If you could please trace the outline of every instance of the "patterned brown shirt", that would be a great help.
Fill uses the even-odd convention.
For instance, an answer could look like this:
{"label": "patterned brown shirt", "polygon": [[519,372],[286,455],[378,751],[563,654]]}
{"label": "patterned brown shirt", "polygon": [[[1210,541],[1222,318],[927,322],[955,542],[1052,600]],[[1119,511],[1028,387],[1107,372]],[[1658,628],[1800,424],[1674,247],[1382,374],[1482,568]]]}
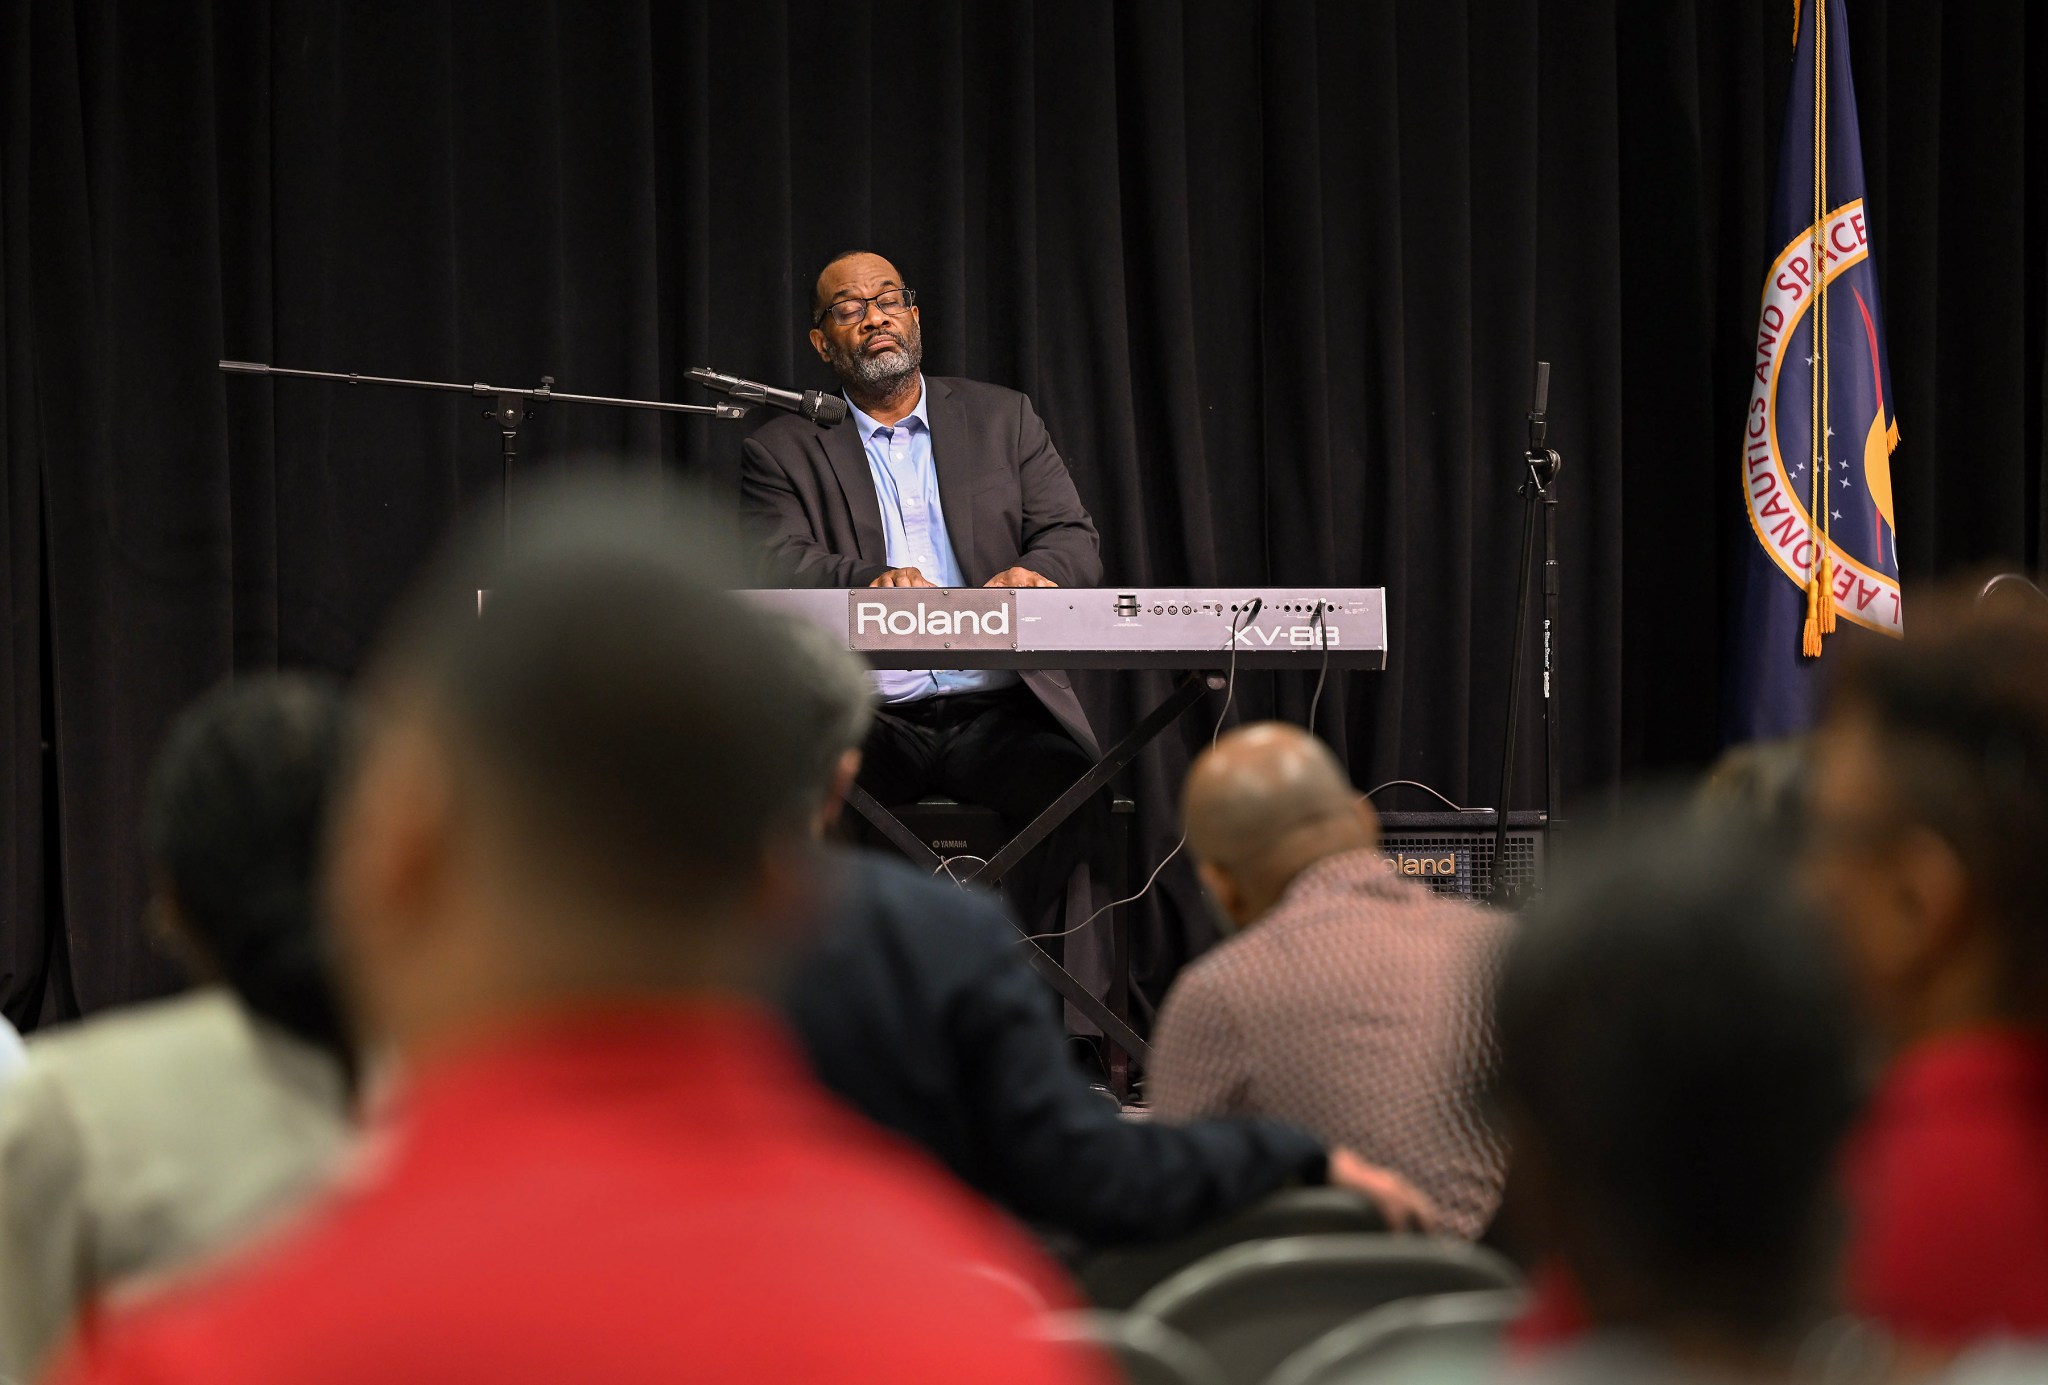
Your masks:
{"label": "patterned brown shirt", "polygon": [[1447,1231],[1468,1238],[1478,1236],[1499,1206],[1506,1152],[1479,1112],[1478,1095],[1491,1054],[1490,989],[1509,921],[1491,911],[1436,895],[1391,873],[1379,851],[1367,849],[1330,857],[1302,871],[1268,915],[1189,965],[1172,987],[1156,1025],[1148,1089],[1157,1118],[1176,1122],[1214,1115],[1258,1115],[1288,1121],[1410,1179],[1438,1205]]}

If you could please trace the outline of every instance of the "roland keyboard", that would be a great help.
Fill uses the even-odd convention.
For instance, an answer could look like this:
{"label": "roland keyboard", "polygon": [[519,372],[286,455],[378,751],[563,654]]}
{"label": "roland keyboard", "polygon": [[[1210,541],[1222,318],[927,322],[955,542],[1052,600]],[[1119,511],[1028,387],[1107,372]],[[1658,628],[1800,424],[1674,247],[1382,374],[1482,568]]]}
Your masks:
{"label": "roland keyboard", "polygon": [[1387,637],[1382,588],[1296,588],[881,588],[758,590],[742,593],[747,599],[809,619],[844,640],[847,648],[878,668],[1062,668],[1203,670],[1237,668],[1320,668],[1381,669],[1386,665]]}

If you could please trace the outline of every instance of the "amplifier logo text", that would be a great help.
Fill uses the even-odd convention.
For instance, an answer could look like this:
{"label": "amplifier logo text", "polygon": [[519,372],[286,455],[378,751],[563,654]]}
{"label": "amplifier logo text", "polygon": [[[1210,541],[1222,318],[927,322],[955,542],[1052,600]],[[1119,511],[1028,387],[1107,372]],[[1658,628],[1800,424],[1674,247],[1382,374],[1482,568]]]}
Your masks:
{"label": "amplifier logo text", "polygon": [[1396,846],[1385,849],[1383,858],[1386,868],[1393,874],[1420,879],[1425,883],[1438,880],[1466,884],[1469,864],[1466,852],[1453,848],[1434,848],[1420,849]]}
{"label": "amplifier logo text", "polygon": [[945,590],[918,589],[902,591],[863,591],[850,594],[850,646],[857,651],[931,647],[959,649],[1015,649],[1014,598],[1004,591],[979,589]]}

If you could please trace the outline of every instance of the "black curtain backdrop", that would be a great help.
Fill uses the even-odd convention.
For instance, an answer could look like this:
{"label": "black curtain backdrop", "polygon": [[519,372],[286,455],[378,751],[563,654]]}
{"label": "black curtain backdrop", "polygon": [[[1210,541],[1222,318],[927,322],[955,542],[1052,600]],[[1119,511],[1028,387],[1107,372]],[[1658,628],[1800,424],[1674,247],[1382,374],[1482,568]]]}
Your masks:
{"label": "black curtain backdrop", "polygon": [[[136,812],[152,748],[176,708],[237,667],[354,668],[394,595],[458,509],[496,493],[497,436],[464,398],[220,377],[221,355],[311,367],[691,399],[682,369],[704,363],[775,382],[825,383],[801,336],[811,275],[837,249],[886,252],[922,292],[929,370],[1005,382],[1033,396],[1099,522],[1111,583],[1385,585],[1395,658],[1385,675],[1335,676],[1322,720],[1363,786],[1412,777],[1466,804],[1495,801],[1519,516],[1515,489],[1532,357],[1555,361],[1551,437],[1566,455],[1561,680],[1567,798],[1585,808],[1628,776],[1710,757],[1724,644],[1723,580],[1746,537],[1736,469],[1793,17],[1790,0],[1363,0],[1253,4],[634,0],[362,3],[20,0],[0,7],[0,431],[5,483],[0,1002],[18,1023],[135,998],[173,983],[145,940]],[[1894,461],[1908,586],[1983,562],[2033,569],[2042,561],[2048,198],[2048,17],[2022,0],[1847,0],[1903,447]],[[737,427],[555,407],[524,440],[532,470],[591,465],[599,453],[735,484]],[[1172,791],[1215,706],[1135,768],[1145,868],[1173,844]],[[1142,920],[1151,986],[1210,935],[1178,862]],[[1244,675],[1233,715],[1305,717],[1312,674]],[[1097,723],[1119,729],[1166,688],[1163,676],[1085,678]],[[1513,806],[1540,801],[1533,754]]]}

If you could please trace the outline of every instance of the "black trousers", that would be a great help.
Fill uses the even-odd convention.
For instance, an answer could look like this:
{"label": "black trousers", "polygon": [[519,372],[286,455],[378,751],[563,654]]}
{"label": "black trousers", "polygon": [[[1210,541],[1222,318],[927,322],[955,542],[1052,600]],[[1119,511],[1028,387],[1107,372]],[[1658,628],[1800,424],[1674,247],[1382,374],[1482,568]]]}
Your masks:
{"label": "black trousers", "polygon": [[[937,696],[914,702],[883,704],[867,739],[859,783],[885,807],[896,808],[934,794],[997,810],[1011,833],[1019,831],[1093,765],[1093,759],[1022,683],[988,691]],[[1107,795],[1099,793],[1011,871],[1002,884],[1014,910],[1031,931],[1057,931],[1068,879],[1075,867],[1091,860],[1090,844],[1102,840],[1107,826]],[[1056,957],[1062,953],[1056,941],[1048,946]]]}

